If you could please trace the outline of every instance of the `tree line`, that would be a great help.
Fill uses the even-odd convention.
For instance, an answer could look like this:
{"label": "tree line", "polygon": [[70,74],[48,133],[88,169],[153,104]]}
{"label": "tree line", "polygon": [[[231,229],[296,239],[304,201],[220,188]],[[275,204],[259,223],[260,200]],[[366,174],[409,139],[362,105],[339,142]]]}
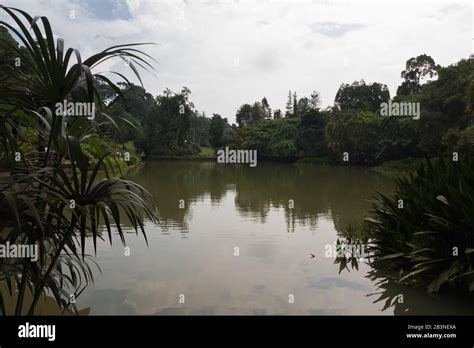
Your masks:
{"label": "tree line", "polygon": [[430,56],[422,55],[407,60],[405,70],[401,72],[402,82],[392,100],[396,102],[421,103],[421,118],[417,120],[407,117],[381,117],[379,112],[382,103],[387,102],[392,98],[386,85],[378,82],[367,83],[363,80],[341,85],[336,94],[333,106],[321,110],[319,93],[314,92],[308,97],[297,98],[296,92],[289,92],[284,115],[277,109],[271,114],[266,98],[252,105],[246,104],[239,108],[236,117],[238,126],[228,144],[237,148],[255,148],[259,150],[259,155],[281,158],[322,157],[331,162],[342,162],[344,153],[349,154],[350,164],[375,164],[390,160],[426,155],[431,157],[454,151],[466,152],[472,151],[474,143],[473,105],[474,99],[474,63],[472,59],[464,59],[448,67],[442,67],[436,64]]}
{"label": "tree line", "polygon": [[125,134],[114,134],[120,143],[133,140],[137,149],[147,156],[172,156],[197,155],[202,147],[212,147],[216,149],[226,146],[238,149],[257,149],[259,157],[275,159],[322,158],[326,161],[336,163],[343,162],[343,154],[348,153],[350,165],[370,165],[409,157],[434,156],[453,151],[467,152],[472,150],[474,143],[473,103],[474,99],[473,59],[464,59],[455,64],[445,67],[436,64],[430,56],[424,54],[408,60],[401,76],[403,80],[391,101],[400,102],[421,103],[421,116],[416,120],[409,117],[381,117],[380,112],[381,104],[392,99],[386,84],[376,82],[368,83],[363,80],[341,85],[335,96],[334,105],[322,109],[320,95],[316,90],[309,96],[298,97],[296,91],[289,91],[285,110],[272,109],[267,98],[240,106],[235,115],[236,124],[230,124],[229,120],[216,113],[209,117],[203,112],[197,111],[190,99],[191,91],[185,87],[177,94],[168,89],[155,98],[139,86],[125,88],[124,99],[116,98],[115,112],[140,124],[143,132],[135,130]]}

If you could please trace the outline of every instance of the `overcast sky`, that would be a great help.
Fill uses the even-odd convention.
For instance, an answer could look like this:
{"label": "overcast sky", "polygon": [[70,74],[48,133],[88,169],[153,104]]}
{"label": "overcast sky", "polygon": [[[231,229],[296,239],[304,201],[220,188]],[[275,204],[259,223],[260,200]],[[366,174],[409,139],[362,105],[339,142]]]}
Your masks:
{"label": "overcast sky", "polygon": [[[425,53],[433,57],[436,63],[446,66],[470,55],[473,51],[473,1],[347,1],[317,0],[312,1],[252,0],[183,1],[95,0],[3,0],[3,4],[27,10],[31,15],[45,15],[50,19],[55,35],[65,39],[65,46],[78,48],[84,57],[115,44],[137,42],[154,42],[158,44],[143,49],[158,61],[156,76],[142,72],[145,88],[154,95],[161,93],[166,87],[178,92],[184,85],[192,90],[191,99],[199,111],[205,111],[208,117],[217,112],[234,123],[236,111],[240,105],[260,100],[265,96],[273,109],[284,109],[289,89],[296,91],[298,97],[307,96],[315,89],[321,93],[324,106],[332,104],[339,85],[363,79],[367,82],[379,82],[387,84],[393,97],[401,80],[400,75],[407,59]],[[124,71],[124,62],[116,61],[97,69]],[[71,11],[75,11],[75,19],[70,18]]]}

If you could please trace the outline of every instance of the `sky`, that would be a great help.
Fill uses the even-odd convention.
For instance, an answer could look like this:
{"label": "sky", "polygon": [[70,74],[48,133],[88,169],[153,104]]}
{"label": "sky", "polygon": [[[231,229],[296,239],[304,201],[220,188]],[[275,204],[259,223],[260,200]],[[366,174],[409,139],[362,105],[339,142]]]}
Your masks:
{"label": "sky", "polygon": [[[192,91],[191,99],[197,110],[205,112],[207,116],[217,113],[235,123],[235,113],[242,104],[260,101],[265,96],[272,108],[284,110],[289,90],[296,91],[298,97],[309,96],[314,89],[321,94],[323,106],[332,105],[340,84],[363,79],[367,82],[379,82],[388,85],[392,97],[402,80],[400,74],[409,58],[424,54],[432,56],[437,64],[447,66],[473,54],[473,1],[434,1],[422,0],[402,1],[264,0],[147,0],[2,0],[4,5],[20,8],[33,15],[44,15],[49,18],[55,35],[65,39],[65,47],[78,48],[83,58],[111,46],[124,43],[153,42],[157,45],[144,46],[143,50],[155,58],[155,74],[141,71],[144,87],[154,95],[160,94],[166,87],[178,93],[184,85]],[[95,72],[113,70],[135,77],[124,62],[118,59],[97,68]],[[2,11],[0,18],[6,18]]]}

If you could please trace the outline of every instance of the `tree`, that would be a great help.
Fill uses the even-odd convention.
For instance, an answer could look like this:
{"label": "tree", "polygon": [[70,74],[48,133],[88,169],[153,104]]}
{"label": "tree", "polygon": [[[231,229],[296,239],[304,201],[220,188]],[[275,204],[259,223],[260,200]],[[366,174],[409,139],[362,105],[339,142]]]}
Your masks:
{"label": "tree", "polygon": [[218,148],[222,146],[223,144],[224,128],[224,124],[226,123],[219,114],[213,114],[213,116],[210,123],[209,130],[209,137],[210,143],[213,148]]}
{"label": "tree", "polygon": [[276,109],[277,110],[274,110],[273,117],[276,121],[276,119],[281,119],[282,117],[282,113],[280,109]]}
{"label": "tree", "polygon": [[296,146],[294,141],[288,140],[282,140],[272,145],[271,150],[271,155],[277,158],[289,158],[296,157],[297,155],[297,146]]}
{"label": "tree", "polygon": [[120,122],[120,132],[115,126],[109,127],[110,136],[121,144],[137,139],[142,133],[142,127],[145,123],[145,116],[152,110],[155,105],[155,98],[142,87],[133,84],[130,86],[124,83],[120,82],[116,85],[120,86],[123,97],[119,97],[119,95],[107,85],[101,85],[100,92],[103,100],[109,100],[109,113],[116,115],[116,122]]}
{"label": "tree", "polygon": [[380,83],[366,84],[364,80],[359,81],[355,81],[352,85],[346,84],[341,85],[335,97],[335,103],[339,108],[341,110],[365,110],[377,112],[380,108],[381,103],[386,102],[390,99],[390,94],[386,85]]}
{"label": "tree", "polygon": [[299,113],[298,106],[298,101],[296,92],[294,92],[293,95],[293,112],[292,117],[298,117]]}
{"label": "tree", "polygon": [[191,141],[201,147],[210,147],[209,133],[210,119],[203,113],[196,112],[196,113],[191,115],[190,122],[191,126],[190,131]]}
{"label": "tree", "polygon": [[266,98],[267,97],[264,97],[261,103],[266,115],[265,118],[266,119],[271,119],[272,113],[272,111]]}
{"label": "tree", "polygon": [[324,114],[316,110],[311,110],[301,115],[301,119],[298,128],[298,147],[300,152],[300,156],[307,157],[319,157],[327,155],[327,143],[325,134],[326,122],[326,118]]}
{"label": "tree", "polygon": [[306,97],[304,97],[299,99],[297,105],[298,115],[301,116],[308,113],[312,110],[310,104],[310,100]]}
{"label": "tree", "polygon": [[421,91],[422,80],[425,80],[437,76],[437,72],[439,69],[439,65],[436,65],[432,57],[425,54],[423,54],[416,57],[411,58],[406,62],[406,66],[405,70],[401,72],[401,76],[404,80],[401,86],[397,89],[397,95],[407,95],[416,94]]}
{"label": "tree", "polygon": [[144,152],[146,156],[152,155],[161,156],[170,156],[191,155],[196,154],[199,150],[199,145],[189,141],[196,136],[190,133],[192,120],[196,115],[194,108],[194,104],[189,100],[191,92],[188,88],[183,87],[180,93],[175,93],[167,88],[162,94],[156,97],[155,104],[145,116],[144,125],[144,135],[135,141],[136,148]]}
{"label": "tree", "polygon": [[310,108],[314,110],[319,110],[321,105],[321,100],[320,93],[316,91],[313,91],[310,96],[309,103]]}
{"label": "tree", "polygon": [[293,113],[293,108],[292,95],[291,90],[289,90],[288,97],[288,99],[286,105],[285,117],[290,118]]}
{"label": "tree", "polygon": [[239,128],[229,139],[229,146],[234,148],[243,149],[254,149],[258,151],[259,157],[288,158],[297,156],[297,146],[296,146],[298,135],[298,120],[283,118],[285,119],[276,119],[270,122],[264,122],[254,125],[249,125],[243,128]]}
{"label": "tree", "polygon": [[373,164],[379,161],[378,157],[380,152],[380,141],[382,137],[380,130],[379,117],[372,111],[364,111],[346,110],[337,112],[332,115],[327,125],[326,133],[329,148],[338,162],[343,162],[343,153],[347,152],[350,156],[350,164]]}
{"label": "tree", "polygon": [[449,146],[450,142],[445,138],[444,143],[448,145],[443,145],[443,137],[449,137],[458,136],[463,130],[473,124],[473,115],[470,103],[470,94],[473,87],[472,82],[474,78],[474,60],[470,59],[464,59],[448,67],[441,67],[437,70],[438,78],[425,84],[418,95],[410,96],[423,106],[420,119],[415,125],[418,138],[418,147],[431,156],[437,156],[445,151],[450,153],[456,150]]}
{"label": "tree", "polygon": [[254,125],[264,121],[267,116],[267,112],[260,102],[255,102],[252,106],[251,119],[250,123]]}
{"label": "tree", "polygon": [[[16,66],[16,58],[20,58],[20,51],[23,55],[26,50],[24,47],[20,47],[17,41],[10,35],[9,31],[5,27],[1,26],[0,29],[0,76],[4,73],[12,72],[16,68],[20,68]],[[21,68],[21,60],[19,60],[20,66]],[[28,62],[22,62],[25,64]]]}
{"label": "tree", "polygon": [[242,105],[238,110],[236,114],[236,120],[240,129],[247,125],[254,125],[259,123],[264,120],[267,116],[267,112],[260,102],[255,102],[253,105],[247,104]]}
{"label": "tree", "polygon": [[243,104],[238,110],[236,114],[236,121],[238,125],[239,128],[243,128],[245,125],[249,124],[252,118],[252,106],[249,104]]}

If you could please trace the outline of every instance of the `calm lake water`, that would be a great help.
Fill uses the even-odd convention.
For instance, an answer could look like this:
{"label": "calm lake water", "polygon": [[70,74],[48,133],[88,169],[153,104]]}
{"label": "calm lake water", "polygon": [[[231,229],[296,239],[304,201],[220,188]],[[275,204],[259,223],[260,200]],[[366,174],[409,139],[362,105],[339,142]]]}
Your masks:
{"label": "calm lake water", "polygon": [[[88,288],[77,301],[78,308],[90,307],[90,314],[307,314],[311,315],[368,314],[474,314],[473,299],[450,296],[429,296],[422,291],[401,287],[364,263],[359,264],[359,270],[345,270],[339,273],[339,265],[331,258],[325,257],[326,245],[332,245],[348,224],[356,224],[371,207],[367,200],[378,191],[388,193],[393,189],[393,180],[366,168],[340,167],[316,167],[274,163],[260,163],[254,168],[244,165],[219,164],[212,162],[188,162],[165,161],[148,163],[127,176],[149,190],[154,196],[160,217],[160,225],[146,224],[148,247],[142,234],[128,233],[126,241],[131,254],[127,256],[117,234],[111,247],[108,241],[99,243],[97,261],[103,272],[95,276],[95,285]],[[290,208],[291,199],[295,207]]]}

